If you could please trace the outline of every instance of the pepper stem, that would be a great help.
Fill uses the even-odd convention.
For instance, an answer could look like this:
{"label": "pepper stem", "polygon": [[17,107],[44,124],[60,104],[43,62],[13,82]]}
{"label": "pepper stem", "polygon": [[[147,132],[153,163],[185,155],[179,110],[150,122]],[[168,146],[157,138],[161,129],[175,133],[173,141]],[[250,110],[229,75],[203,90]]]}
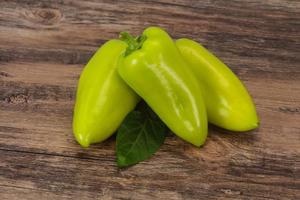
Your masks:
{"label": "pepper stem", "polygon": [[128,46],[125,52],[125,56],[127,56],[131,54],[133,52],[141,48],[143,44],[147,38],[145,35],[141,35],[137,37],[134,38],[132,35],[127,32],[121,32],[120,35],[120,40],[121,40],[127,43]]}

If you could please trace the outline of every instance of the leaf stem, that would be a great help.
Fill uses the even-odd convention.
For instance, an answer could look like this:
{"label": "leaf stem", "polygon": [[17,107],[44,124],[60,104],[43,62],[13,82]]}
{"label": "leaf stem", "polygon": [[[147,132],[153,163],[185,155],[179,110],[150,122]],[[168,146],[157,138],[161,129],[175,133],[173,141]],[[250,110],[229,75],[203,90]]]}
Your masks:
{"label": "leaf stem", "polygon": [[134,52],[135,51],[141,48],[144,42],[146,41],[147,37],[145,35],[141,35],[136,37],[134,37],[130,34],[127,32],[121,32],[120,35],[120,40],[121,40],[127,43],[128,46],[125,52],[125,56],[127,56]]}

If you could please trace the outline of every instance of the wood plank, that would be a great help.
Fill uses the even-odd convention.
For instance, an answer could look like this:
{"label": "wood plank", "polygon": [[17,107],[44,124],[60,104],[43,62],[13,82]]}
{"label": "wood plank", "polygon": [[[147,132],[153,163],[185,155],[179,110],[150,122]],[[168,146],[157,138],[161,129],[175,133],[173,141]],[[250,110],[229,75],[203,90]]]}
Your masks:
{"label": "wood plank", "polygon": [[[0,112],[3,117],[1,123],[4,137],[12,130],[12,134],[19,129],[19,134],[15,133],[16,141],[9,138],[3,141],[2,145],[9,144],[17,146],[24,146],[22,142],[27,134],[27,140],[30,140],[27,147],[43,144],[42,148],[46,147],[42,140],[50,141],[52,139],[54,144],[49,143],[49,149],[53,150],[54,146],[59,145],[64,141],[62,148],[69,148],[70,143],[73,139],[71,126],[73,103],[75,96],[75,87],[63,87],[69,79],[65,79],[64,83],[59,82],[60,85],[51,86],[43,85],[29,84],[14,82],[12,87],[11,84],[3,85],[0,98],[2,100],[0,104],[1,108]],[[298,82],[290,81],[282,81],[275,84],[273,82],[259,79],[253,79],[250,86],[249,81],[245,81],[251,93],[255,90],[258,97],[254,96],[262,123],[260,129],[264,134],[259,134],[254,136],[259,138],[256,144],[268,146],[274,151],[278,150],[277,144],[282,144],[279,148],[291,152],[299,152],[300,147],[298,142],[300,138],[299,131],[299,124],[295,123],[295,117],[299,117],[299,109],[298,102],[294,99],[290,99],[289,95],[282,94],[290,94],[294,91],[300,89]],[[299,100],[299,93],[293,97]],[[273,86],[277,89],[269,90],[268,88]],[[63,74],[68,77],[68,72]],[[46,133],[52,131],[51,135]],[[275,124],[274,125],[274,121],[279,121]],[[5,82],[6,84],[12,82]]]}
{"label": "wood plank", "polygon": [[[192,199],[200,197],[206,197],[215,198],[222,197],[235,198],[244,197],[262,199],[274,197],[281,199],[297,199],[297,190],[300,182],[295,180],[295,173],[290,166],[294,163],[295,157],[283,155],[279,155],[270,157],[266,154],[256,156],[258,152],[249,151],[247,153],[241,149],[234,157],[228,160],[218,157],[215,159],[204,157],[198,157],[199,154],[205,153],[206,146],[202,152],[191,148],[183,149],[179,146],[179,150],[172,152],[169,147],[164,146],[161,151],[148,161],[142,163],[126,170],[118,170],[110,159],[109,161],[104,157],[98,160],[90,159],[81,159],[63,156],[57,156],[41,154],[37,154],[9,151],[1,151],[1,177],[0,181],[4,183],[8,186],[25,187],[29,189],[37,189],[47,192],[64,196],[69,194],[76,195],[87,199],[92,197],[96,194],[101,195],[102,192],[109,197],[114,198],[134,199],[155,198],[182,199]],[[218,154],[224,150],[219,149]]]}

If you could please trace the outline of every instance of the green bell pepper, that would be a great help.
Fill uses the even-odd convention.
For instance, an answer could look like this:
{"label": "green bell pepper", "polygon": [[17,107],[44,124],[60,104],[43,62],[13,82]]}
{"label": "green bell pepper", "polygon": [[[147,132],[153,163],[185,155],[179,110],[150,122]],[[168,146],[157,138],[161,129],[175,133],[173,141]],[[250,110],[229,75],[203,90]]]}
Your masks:
{"label": "green bell pepper", "polygon": [[146,29],[140,37],[134,38],[126,33],[121,33],[121,39],[127,43],[128,47],[124,55],[120,57],[118,71],[123,80],[140,96],[141,96],[152,109],[171,130],[177,135],[183,139],[197,146],[201,146],[205,142],[207,135],[207,120],[206,111],[202,94],[197,81],[181,55],[174,42],[164,30],[156,27],[151,27]]}
{"label": "green bell pepper", "polygon": [[94,55],[88,63],[81,74],[78,86],[74,111],[73,124],[73,131],[76,139],[81,146],[86,147],[93,143],[97,143],[103,141],[114,133],[128,113],[133,110],[137,103],[140,99],[131,88],[127,86],[125,82],[120,77],[117,72],[117,65],[119,56],[124,52],[127,47],[127,44],[119,40],[110,40],[101,47]]}
{"label": "green bell pepper", "polygon": [[187,63],[189,68],[193,71],[201,87],[207,110],[208,117],[208,121],[217,126],[234,131],[247,131],[258,127],[259,122],[254,104],[245,87],[233,72],[221,61],[198,43],[188,39],[180,39],[176,41],[176,45]]}

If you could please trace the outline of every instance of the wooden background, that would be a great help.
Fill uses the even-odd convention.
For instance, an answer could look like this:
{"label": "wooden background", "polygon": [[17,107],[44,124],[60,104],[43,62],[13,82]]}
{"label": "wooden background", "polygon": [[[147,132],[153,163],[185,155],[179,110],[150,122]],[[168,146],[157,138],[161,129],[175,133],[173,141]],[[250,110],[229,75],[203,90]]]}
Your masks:
{"label": "wooden background", "polygon": [[[217,199],[300,199],[300,0],[294,0],[161,0],[139,1],[61,0],[0,0],[0,7],[0,199],[171,199]],[[168,137],[160,151],[150,159],[128,169],[120,170],[115,165],[115,138],[83,150],[74,140],[71,127],[73,107],[77,81],[81,70],[98,47],[107,40],[118,37],[118,32],[127,30],[136,35],[149,25],[163,26],[174,38],[188,37],[199,41],[228,64],[244,82],[254,99],[261,121],[260,129],[247,133],[232,133],[210,126],[208,141],[203,148],[198,149],[173,136]]]}

